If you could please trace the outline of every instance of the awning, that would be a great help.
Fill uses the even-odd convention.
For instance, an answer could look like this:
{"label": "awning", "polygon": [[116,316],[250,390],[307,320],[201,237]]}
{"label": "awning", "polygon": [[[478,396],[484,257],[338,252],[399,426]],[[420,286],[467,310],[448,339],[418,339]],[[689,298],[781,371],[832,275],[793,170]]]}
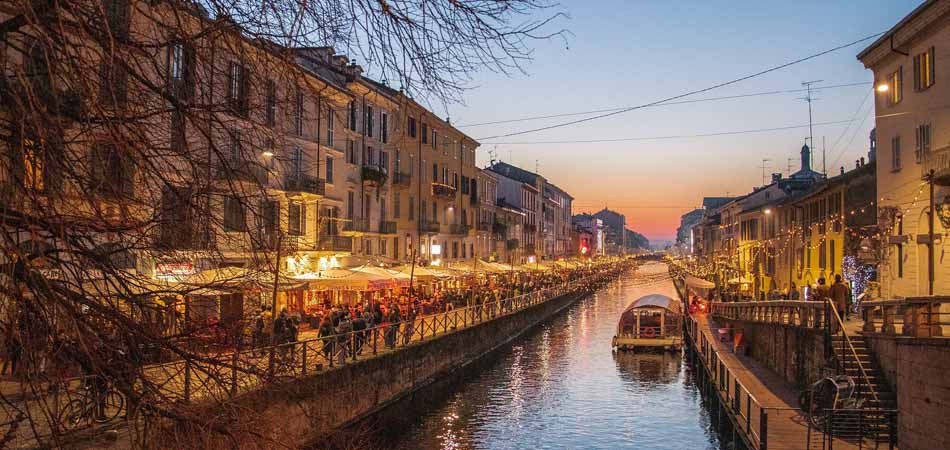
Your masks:
{"label": "awning", "polygon": [[393,277],[377,274],[370,271],[357,271],[345,269],[329,269],[329,270],[297,276],[293,279],[308,282],[311,288],[322,290],[357,291],[366,291],[388,289],[394,287],[395,281]]}
{"label": "awning", "polygon": [[687,285],[696,289],[711,289],[715,287],[715,284],[706,280],[691,276],[690,274],[685,277],[685,281]]}
{"label": "awning", "polygon": [[416,279],[427,280],[450,277],[450,275],[440,271],[433,270],[428,267],[420,266],[404,265],[393,269],[397,272],[402,274],[408,277],[411,276]]}

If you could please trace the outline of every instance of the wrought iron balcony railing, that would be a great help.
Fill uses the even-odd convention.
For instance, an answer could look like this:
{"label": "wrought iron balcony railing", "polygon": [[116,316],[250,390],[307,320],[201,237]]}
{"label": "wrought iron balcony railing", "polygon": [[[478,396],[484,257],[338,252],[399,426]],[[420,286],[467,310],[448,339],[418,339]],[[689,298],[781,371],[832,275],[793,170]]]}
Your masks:
{"label": "wrought iron balcony railing", "polygon": [[347,252],[352,251],[352,238],[348,236],[341,236],[325,235],[320,237],[319,241],[317,243],[316,250],[327,251],[343,251]]}
{"label": "wrought iron balcony railing", "polygon": [[362,181],[381,185],[385,183],[388,177],[388,173],[386,168],[378,165],[363,165],[361,169],[361,177]]}
{"label": "wrought iron balcony railing", "polygon": [[440,223],[438,222],[421,220],[419,224],[421,231],[427,233],[440,233]]}
{"label": "wrought iron balcony railing", "polygon": [[394,172],[392,179],[392,183],[394,187],[401,187],[399,188],[409,187],[411,182],[411,175],[401,172]]}
{"label": "wrought iron balcony railing", "polygon": [[451,224],[450,226],[449,233],[455,235],[467,235],[471,227],[466,224]]}
{"label": "wrought iron balcony railing", "polygon": [[379,221],[379,233],[384,234],[396,234],[396,221]]}
{"label": "wrought iron balcony railing", "polygon": [[453,199],[454,201],[457,192],[456,188],[450,185],[440,183],[432,182],[432,195],[444,199]]}
{"label": "wrought iron balcony railing", "polygon": [[935,184],[943,186],[950,186],[950,145],[944,147],[926,152],[922,155],[921,166],[921,171],[922,178],[926,179],[932,172]]}
{"label": "wrought iron balcony railing", "polygon": [[476,225],[476,229],[479,231],[492,231],[493,227],[493,222],[483,221],[482,222],[478,222]]}
{"label": "wrought iron balcony railing", "polygon": [[284,190],[292,192],[300,192],[321,195],[325,195],[326,188],[325,181],[319,178],[307,175],[300,174],[298,175],[290,175],[285,178]]}
{"label": "wrought iron balcony railing", "polygon": [[364,233],[370,231],[369,222],[367,219],[358,218],[354,218],[344,222],[343,225],[343,232],[357,232]]}
{"label": "wrought iron balcony railing", "polygon": [[225,180],[242,181],[256,183],[265,186],[268,180],[268,172],[267,168],[257,163],[250,161],[220,161],[215,172],[215,178],[218,180]]}

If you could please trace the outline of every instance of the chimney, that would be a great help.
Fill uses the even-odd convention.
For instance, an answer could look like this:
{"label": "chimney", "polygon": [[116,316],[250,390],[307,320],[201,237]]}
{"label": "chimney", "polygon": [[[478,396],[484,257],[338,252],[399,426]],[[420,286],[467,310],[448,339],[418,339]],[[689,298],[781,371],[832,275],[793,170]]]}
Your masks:
{"label": "chimney", "polygon": [[842,176],[845,172],[844,168],[842,165],[840,168],[840,173]]}
{"label": "chimney", "polygon": [[864,157],[861,157],[860,160],[860,165],[863,167],[866,163]]}
{"label": "chimney", "polygon": [[782,174],[780,173],[772,173],[771,177],[772,183],[776,183],[782,180]]}

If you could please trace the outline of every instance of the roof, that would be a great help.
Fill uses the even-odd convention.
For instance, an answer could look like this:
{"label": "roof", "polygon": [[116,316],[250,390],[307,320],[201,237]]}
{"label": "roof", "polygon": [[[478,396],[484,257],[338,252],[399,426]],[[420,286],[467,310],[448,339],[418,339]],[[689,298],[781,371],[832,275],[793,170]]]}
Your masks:
{"label": "roof", "polygon": [[737,198],[738,197],[704,197],[703,199],[702,206],[707,209],[715,209],[720,207],[728,203]]}
{"label": "roof", "polygon": [[537,185],[537,180],[540,176],[537,174],[507,163],[498,161],[486,169],[504,176],[533,186]]}
{"label": "roof", "polygon": [[625,313],[634,309],[644,307],[658,307],[679,313],[680,311],[680,303],[670,297],[659,294],[651,294],[639,298],[630,304],[624,311]]}
{"label": "roof", "polygon": [[496,206],[500,208],[509,210],[516,213],[524,214],[524,211],[520,208],[507,202],[504,198],[500,198],[496,200]]}
{"label": "roof", "polygon": [[938,0],[927,0],[916,8],[906,16],[857,55],[857,59],[861,60],[866,56],[874,49],[886,41],[890,39],[902,28],[909,22],[921,14],[932,5],[936,4]]}

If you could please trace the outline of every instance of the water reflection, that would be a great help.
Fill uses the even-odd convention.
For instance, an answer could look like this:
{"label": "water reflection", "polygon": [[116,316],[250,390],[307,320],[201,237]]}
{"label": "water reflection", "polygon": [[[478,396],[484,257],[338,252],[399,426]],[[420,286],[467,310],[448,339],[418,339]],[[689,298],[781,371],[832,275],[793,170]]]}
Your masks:
{"label": "water reflection", "polygon": [[610,343],[621,312],[634,299],[663,288],[659,286],[642,286],[634,282],[631,275],[572,307],[566,312],[530,333],[501,354],[478,373],[451,389],[448,395],[421,411],[410,411],[413,415],[422,414],[409,429],[383,426],[373,433],[382,439],[377,448],[408,450],[491,449],[717,449],[718,445],[687,367],[679,354],[612,353]]}

